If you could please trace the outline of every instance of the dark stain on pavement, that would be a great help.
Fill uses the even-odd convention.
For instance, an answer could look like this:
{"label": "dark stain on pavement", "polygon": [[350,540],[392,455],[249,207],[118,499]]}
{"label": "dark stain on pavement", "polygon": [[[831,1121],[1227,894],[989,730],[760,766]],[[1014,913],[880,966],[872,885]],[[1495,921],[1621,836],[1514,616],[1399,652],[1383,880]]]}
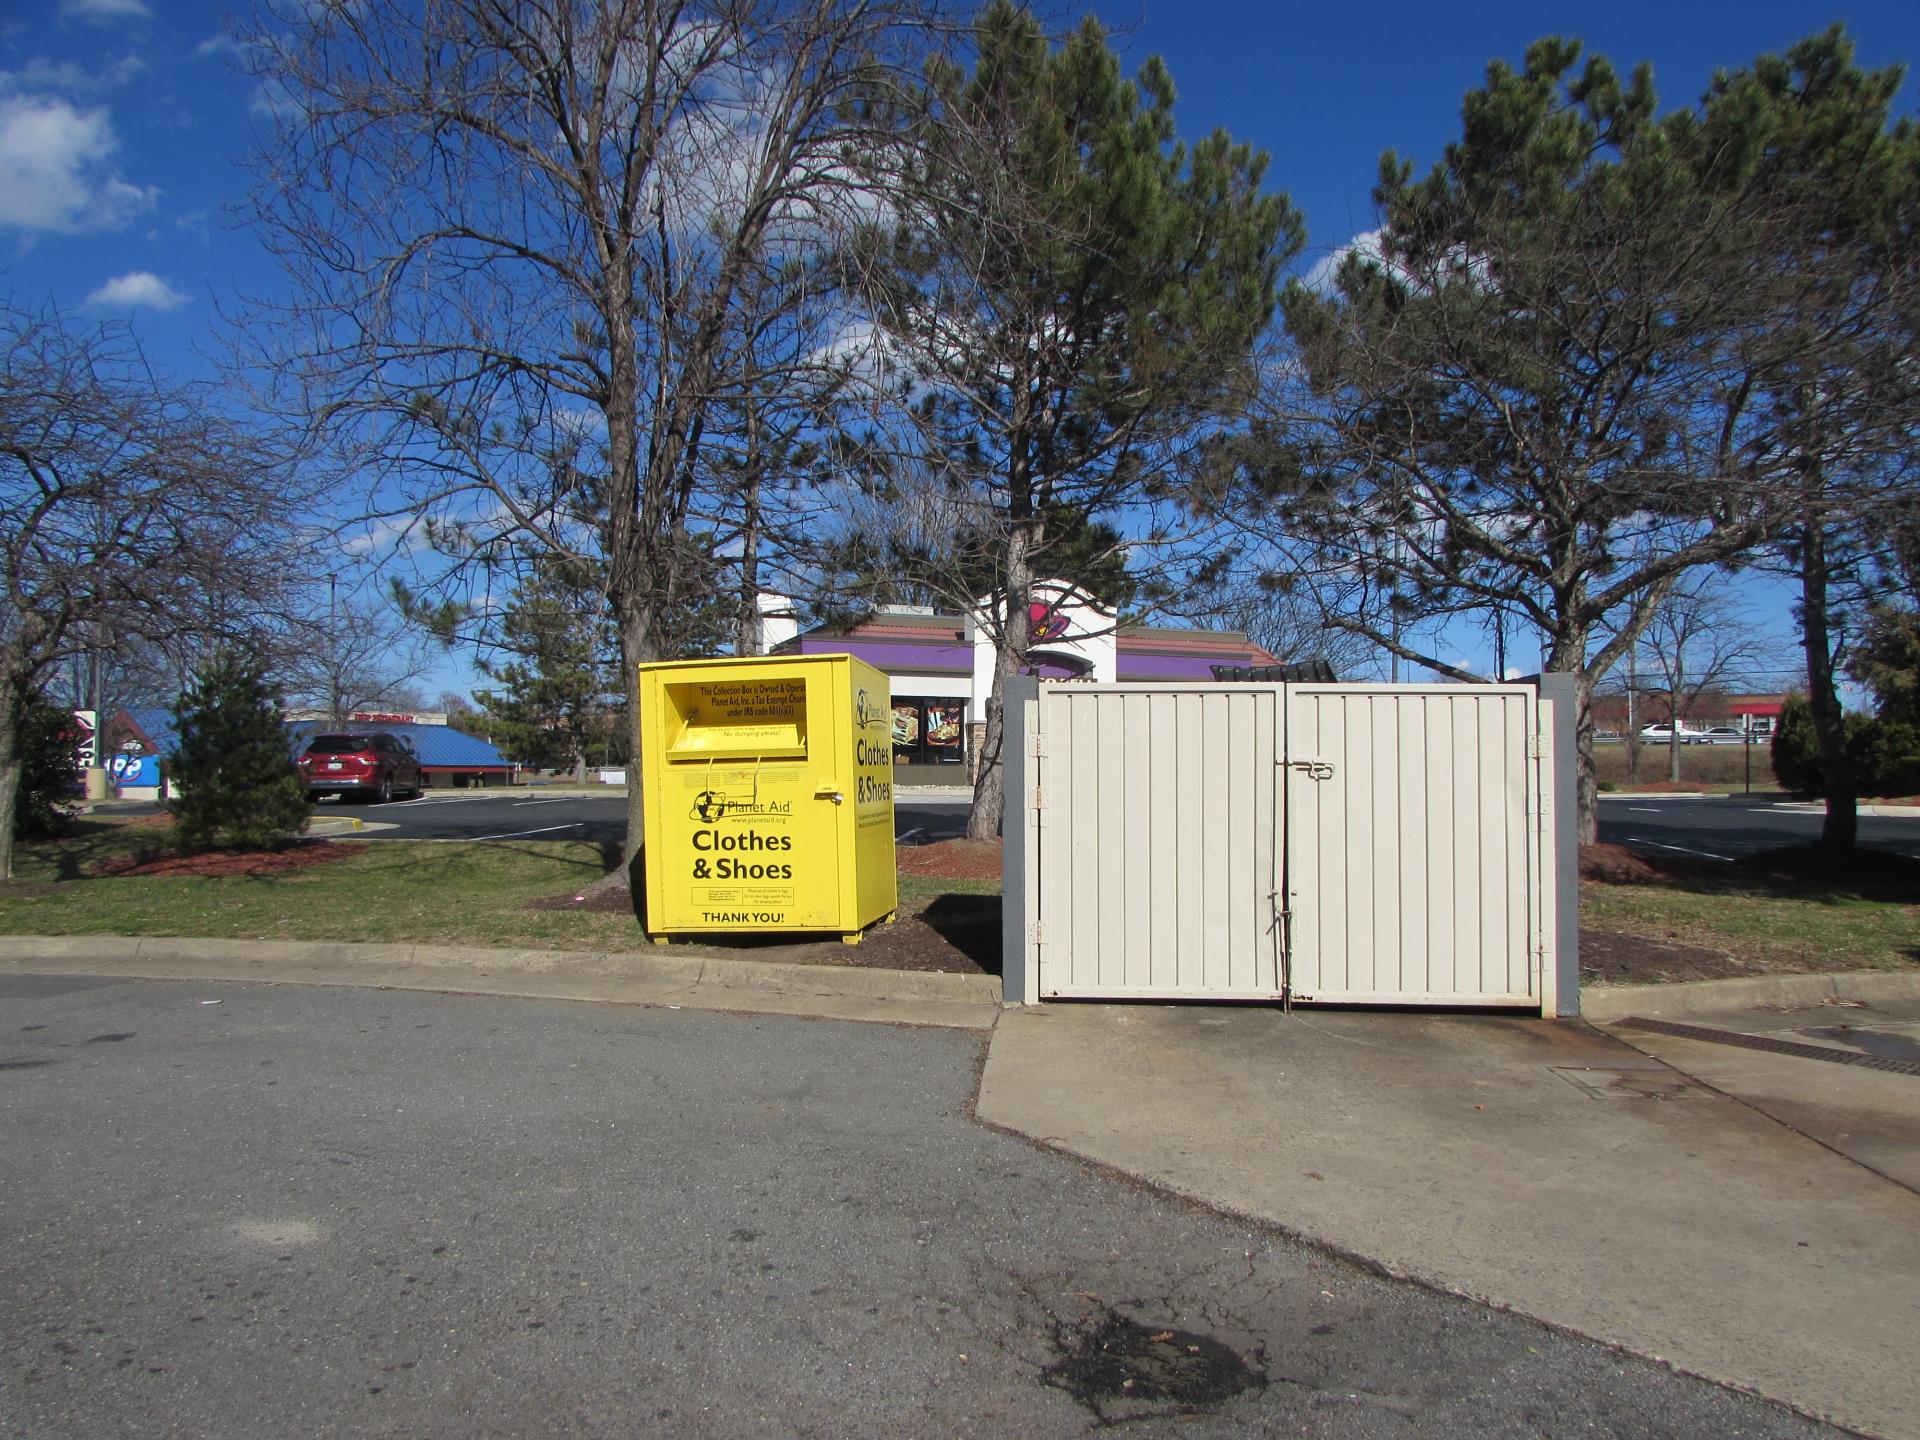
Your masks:
{"label": "dark stain on pavement", "polygon": [[137,1032],[110,1032],[90,1037],[86,1043],[90,1044],[99,1043],[116,1043],[133,1038]]}
{"label": "dark stain on pavement", "polygon": [[1217,1338],[1170,1327],[1152,1328],[1111,1309],[1101,1308],[1079,1326],[1054,1325],[1051,1338],[1058,1358],[1041,1372],[1044,1384],[1064,1390],[1104,1426],[1149,1418],[1157,1414],[1191,1414],[1209,1410],[1245,1392],[1265,1390],[1269,1382],[1261,1351],[1248,1358]]}
{"label": "dark stain on pavement", "polygon": [[1882,1058],[1920,1063],[1920,1042],[1910,1037],[1844,1024],[1796,1029],[1795,1033],[1811,1038],[1827,1040]]}

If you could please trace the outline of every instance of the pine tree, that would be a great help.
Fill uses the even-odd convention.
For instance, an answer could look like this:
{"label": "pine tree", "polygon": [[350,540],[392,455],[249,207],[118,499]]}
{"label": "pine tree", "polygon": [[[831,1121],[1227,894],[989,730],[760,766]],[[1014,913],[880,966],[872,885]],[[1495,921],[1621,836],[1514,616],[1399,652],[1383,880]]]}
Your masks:
{"label": "pine tree", "polygon": [[75,722],[70,713],[37,696],[28,701],[15,721],[20,773],[12,824],[15,839],[46,839],[61,833],[74,812],[70,804],[80,778],[75,758]]}
{"label": "pine tree", "polygon": [[969,835],[994,837],[1002,819],[1002,699],[1006,682],[1025,667],[1033,583],[1071,565],[1098,568],[1095,525],[1154,529],[1150,511],[1179,487],[1185,447],[1221,422],[1250,366],[1252,345],[1272,315],[1279,269],[1303,242],[1302,220],[1286,196],[1265,190],[1267,157],[1219,130],[1189,147],[1175,139],[1173,80],[1156,56],[1128,80],[1103,28],[1091,17],[1056,47],[1033,12],[1009,0],[994,0],[974,23],[972,71],[948,61],[934,63],[895,229],[875,237],[868,298],[897,373],[906,452],[895,477],[965,501],[965,550],[940,572],[950,605],[996,596],[980,618],[997,651]]}
{"label": "pine tree", "polygon": [[481,668],[500,688],[476,692],[476,700],[486,709],[491,737],[521,763],[544,768],[566,767],[582,778],[589,748],[615,705],[620,678],[611,661],[618,652],[618,638],[589,568],[577,562],[544,559],[524,578],[502,620],[500,636],[515,658],[509,661],[482,661]]}
{"label": "pine tree", "polygon": [[171,771],[179,792],[173,803],[176,839],[189,853],[219,847],[250,849],[282,844],[302,832],[310,805],[291,756],[288,739],[278,717],[279,702],[256,663],[227,651],[217,656],[198,676],[175,715],[180,740]]}

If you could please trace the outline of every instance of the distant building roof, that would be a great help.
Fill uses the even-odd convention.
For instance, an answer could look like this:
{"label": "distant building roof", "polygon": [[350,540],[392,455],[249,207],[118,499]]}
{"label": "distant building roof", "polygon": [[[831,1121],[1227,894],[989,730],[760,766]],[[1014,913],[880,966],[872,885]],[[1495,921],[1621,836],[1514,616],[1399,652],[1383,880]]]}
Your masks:
{"label": "distant building roof", "polygon": [[347,733],[383,731],[408,740],[413,746],[423,766],[430,768],[495,769],[511,768],[512,762],[490,742],[443,725],[421,724],[349,722],[333,727],[323,722],[302,720],[288,723],[292,744],[297,753],[312,735],[330,730]]}
{"label": "distant building roof", "polygon": [[[312,735],[329,730],[348,733],[384,731],[409,740],[424,766],[429,768],[508,769],[514,764],[496,746],[485,740],[439,724],[373,723],[353,720],[334,727],[322,721],[304,719],[285,722],[291,751],[297,755]],[[178,750],[179,737],[170,710],[156,706],[124,707],[119,717],[138,733],[146,754],[170,756]]]}
{"label": "distant building roof", "polygon": [[134,729],[145,747],[145,754],[170,755],[178,749],[178,738],[171,711],[161,706],[137,706],[123,708],[119,715]]}

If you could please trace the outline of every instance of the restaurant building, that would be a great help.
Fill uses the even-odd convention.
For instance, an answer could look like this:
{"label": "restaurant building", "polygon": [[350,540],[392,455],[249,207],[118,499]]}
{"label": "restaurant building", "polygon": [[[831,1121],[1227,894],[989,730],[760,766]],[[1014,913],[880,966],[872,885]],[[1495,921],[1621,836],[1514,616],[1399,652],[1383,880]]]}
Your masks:
{"label": "restaurant building", "polygon": [[[968,784],[984,733],[986,702],[991,692],[995,654],[984,603],[976,615],[941,613],[931,607],[887,606],[847,630],[824,627],[802,630],[783,596],[762,595],[758,650],[775,654],[851,653],[887,674],[891,680],[895,779],[901,785]],[[1216,665],[1256,666],[1278,663],[1271,654],[1239,632],[1121,624],[1084,592],[1064,582],[1037,582],[1029,616],[1028,673],[1044,678],[1120,682],[1209,681]]]}

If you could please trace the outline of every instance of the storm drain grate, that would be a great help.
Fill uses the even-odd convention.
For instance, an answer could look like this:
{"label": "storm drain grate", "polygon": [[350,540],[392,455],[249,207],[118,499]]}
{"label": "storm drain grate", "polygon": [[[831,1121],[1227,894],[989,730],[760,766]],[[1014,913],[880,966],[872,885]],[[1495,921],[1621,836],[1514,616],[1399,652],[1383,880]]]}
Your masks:
{"label": "storm drain grate", "polygon": [[1637,1017],[1629,1017],[1619,1022],[1620,1028],[1634,1028],[1707,1042],[1861,1067],[1910,1076],[1920,1076],[1920,1063],[1874,1055],[1844,1051],[1816,1045],[1701,1026]]}

